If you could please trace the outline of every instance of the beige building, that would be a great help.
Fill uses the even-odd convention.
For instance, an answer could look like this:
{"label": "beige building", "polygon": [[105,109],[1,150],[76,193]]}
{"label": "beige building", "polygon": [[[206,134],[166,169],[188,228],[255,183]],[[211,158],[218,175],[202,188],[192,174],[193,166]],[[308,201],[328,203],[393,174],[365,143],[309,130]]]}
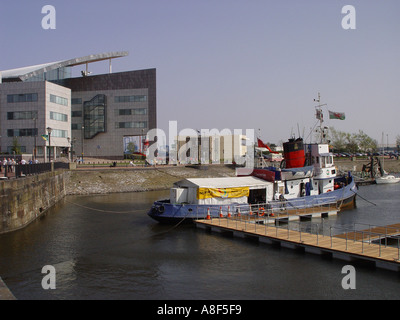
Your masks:
{"label": "beige building", "polygon": [[65,153],[69,146],[68,137],[71,137],[71,90],[53,83],[46,81],[35,82],[9,82],[0,84],[0,151],[3,153],[13,154],[12,150],[14,146],[18,146],[21,152],[31,154],[41,160],[46,161],[50,149],[53,160]]}
{"label": "beige building", "polygon": [[246,143],[248,139],[245,135],[224,135],[194,136],[187,136],[181,135],[176,137],[176,144],[178,160],[179,163],[187,163],[196,164],[200,163],[204,164],[213,163],[227,163],[240,162],[247,154],[247,148]]}

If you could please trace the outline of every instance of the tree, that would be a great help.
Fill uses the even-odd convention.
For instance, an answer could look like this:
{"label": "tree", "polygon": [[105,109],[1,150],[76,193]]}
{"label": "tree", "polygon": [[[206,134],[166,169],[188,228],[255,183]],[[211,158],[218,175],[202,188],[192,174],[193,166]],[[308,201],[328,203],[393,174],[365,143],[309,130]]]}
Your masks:
{"label": "tree", "polygon": [[356,135],[356,139],[359,147],[361,151],[366,152],[373,152],[377,150],[378,146],[378,145],[377,141],[373,139],[366,134],[361,130],[358,131],[360,132]]}
{"label": "tree", "polygon": [[330,134],[331,144],[335,152],[345,152],[345,151],[353,153],[360,152],[358,151],[365,152],[373,152],[377,150],[378,146],[377,141],[373,139],[366,134],[361,130],[357,133],[352,134],[336,130],[332,127],[330,130]]}
{"label": "tree", "polygon": [[13,143],[11,151],[16,154],[20,154],[22,153],[21,151],[21,147],[18,141],[18,138],[16,137],[13,138]]}

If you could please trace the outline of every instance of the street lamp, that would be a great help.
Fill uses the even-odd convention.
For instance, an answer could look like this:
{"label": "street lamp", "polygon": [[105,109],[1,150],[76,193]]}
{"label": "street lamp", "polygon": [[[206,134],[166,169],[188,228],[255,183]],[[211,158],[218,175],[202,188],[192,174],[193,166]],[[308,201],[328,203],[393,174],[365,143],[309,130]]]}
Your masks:
{"label": "street lamp", "polygon": [[84,161],[84,127],[82,124],[81,140],[81,160],[83,164]]}
{"label": "street lamp", "polygon": [[47,129],[49,140],[49,162],[51,162],[51,136],[52,128],[48,127]]}
{"label": "street lamp", "polygon": [[35,162],[36,158],[37,141],[37,136],[38,131],[37,126],[37,118],[35,117],[33,118],[34,122],[34,146],[33,159]]}
{"label": "street lamp", "polygon": [[76,138],[72,138],[72,140],[69,136],[67,139],[69,144],[70,144],[71,148],[70,146],[70,152],[69,152],[71,156],[71,162],[73,162],[73,146],[76,140]]}

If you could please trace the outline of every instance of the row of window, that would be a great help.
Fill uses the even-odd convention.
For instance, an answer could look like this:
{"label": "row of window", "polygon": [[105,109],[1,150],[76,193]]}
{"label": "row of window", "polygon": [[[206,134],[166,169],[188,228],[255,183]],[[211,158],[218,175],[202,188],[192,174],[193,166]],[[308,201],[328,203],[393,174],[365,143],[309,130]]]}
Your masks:
{"label": "row of window", "polygon": [[[114,100],[116,103],[131,102],[146,102],[147,100],[147,96],[145,95],[132,95],[130,96],[115,96]],[[71,100],[71,104],[74,105],[81,105],[82,103],[82,98],[72,98]]]}
{"label": "row of window", "polygon": [[117,122],[115,123],[115,127],[116,129],[129,128],[147,128],[147,121],[135,121],[131,122]]}
{"label": "row of window", "polygon": [[[23,129],[8,129],[7,132],[7,136],[10,137],[31,137],[38,136],[38,129],[36,128],[25,128]],[[53,129],[51,133],[51,137],[56,137],[67,138],[68,136],[68,131],[66,130]]]}
{"label": "row of window", "polygon": [[7,136],[10,137],[14,137],[37,136],[38,134],[38,129],[36,128],[27,128],[23,129],[8,129],[7,132]]}
{"label": "row of window", "polygon": [[[37,111],[19,111],[17,112],[7,112],[7,120],[30,120],[37,119],[38,115]],[[68,122],[68,115],[51,111],[50,112],[50,119],[55,120],[66,122]]]}
{"label": "row of window", "polygon": [[[115,112],[115,116],[134,115],[147,115],[147,108],[137,108],[135,109],[116,109]],[[82,117],[82,111],[80,110],[76,110],[78,111],[72,111],[71,114],[72,117]]]}
{"label": "row of window", "polygon": [[29,120],[36,119],[38,118],[37,111],[20,111],[18,112],[7,112],[7,120]]}
{"label": "row of window", "polygon": [[[7,95],[7,103],[30,102],[38,102],[38,93],[28,93],[26,94],[13,94]],[[130,96],[115,96],[115,103],[138,102],[147,102],[147,95],[132,95]],[[55,96],[57,95],[50,94],[50,102],[56,103],[62,105],[68,106],[68,99],[63,97]],[[82,98],[71,98],[71,104],[73,105],[82,104]]]}
{"label": "row of window", "polygon": [[114,101],[117,103],[134,102],[146,102],[147,100],[147,96],[145,95],[132,95],[130,96],[115,96]]}
{"label": "row of window", "polygon": [[[25,94],[13,94],[7,95],[7,102],[10,103],[31,102],[37,102],[38,100],[38,94],[36,93],[29,93]],[[68,106],[68,100],[69,99],[51,94],[50,95],[50,102],[56,103],[61,105]]]}
{"label": "row of window", "polygon": [[147,108],[138,108],[134,109],[117,109],[115,110],[115,114],[116,116],[131,115],[147,115]]}
{"label": "row of window", "polygon": [[[147,128],[147,121],[138,121],[134,122],[117,122],[115,123],[115,127],[116,129],[129,128]],[[71,125],[71,129],[74,130],[82,130],[82,124],[78,123],[72,123]]]}
{"label": "row of window", "polygon": [[7,102],[9,103],[28,102],[37,102],[38,100],[38,94],[36,93],[29,93],[25,94],[13,94],[7,95]]}

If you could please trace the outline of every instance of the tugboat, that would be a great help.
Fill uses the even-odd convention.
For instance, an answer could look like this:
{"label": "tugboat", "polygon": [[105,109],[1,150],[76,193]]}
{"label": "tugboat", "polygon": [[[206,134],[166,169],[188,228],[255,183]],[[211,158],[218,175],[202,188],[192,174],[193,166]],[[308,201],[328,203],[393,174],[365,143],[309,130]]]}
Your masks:
{"label": "tugboat", "polygon": [[[170,190],[170,199],[156,201],[148,213],[150,217],[160,222],[176,222],[184,220],[203,219],[226,216],[246,214],[252,214],[255,210],[262,215],[279,208],[311,208],[335,204],[337,211],[354,207],[357,190],[354,180],[350,172],[345,176],[337,176],[337,169],[334,164],[333,155],[329,150],[329,144],[326,140],[326,130],[323,126],[322,105],[317,105],[316,110],[316,116],[319,121],[320,143],[305,144],[302,138],[292,138],[283,144],[283,153],[284,157],[279,168],[273,167],[263,167],[255,168],[250,175],[241,168],[236,168],[236,177],[222,178],[206,178],[186,179],[176,182]],[[265,145],[259,138],[259,143]]]}

